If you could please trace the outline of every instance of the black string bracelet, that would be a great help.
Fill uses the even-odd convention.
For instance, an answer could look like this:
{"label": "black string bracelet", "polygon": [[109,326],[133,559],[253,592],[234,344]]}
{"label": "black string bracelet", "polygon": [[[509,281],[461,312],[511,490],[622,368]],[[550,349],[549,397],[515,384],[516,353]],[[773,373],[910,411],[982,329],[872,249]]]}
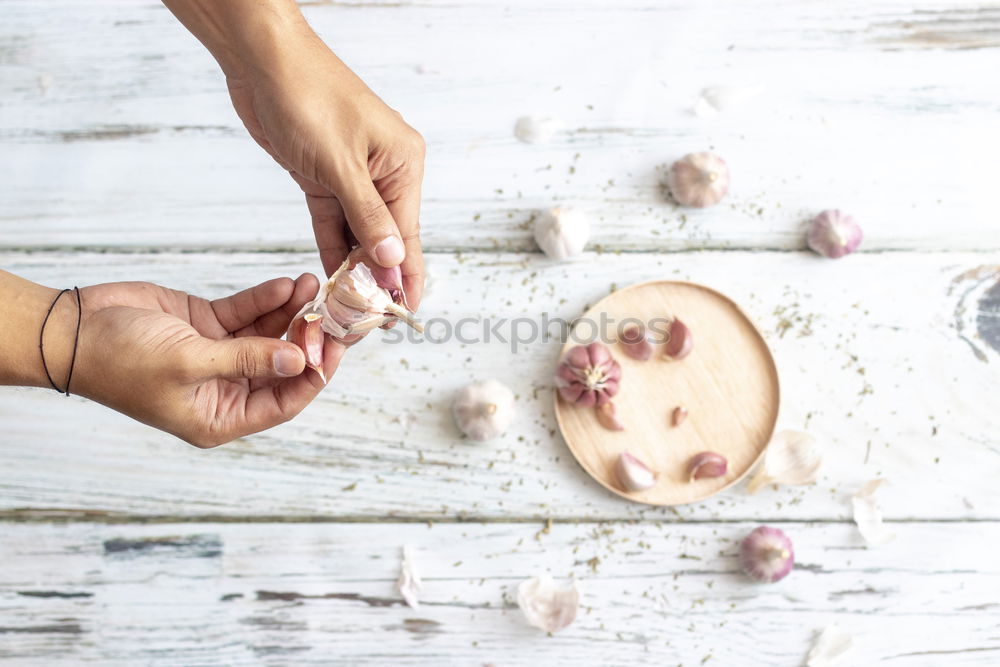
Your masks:
{"label": "black string bracelet", "polygon": [[43,369],[50,384],[54,390],[61,393],[51,376],[46,364],[44,349],[44,334],[47,323],[52,312],[56,304],[64,293],[70,291],[69,289],[62,289],[57,295],[51,304],[43,320],[40,333],[39,346],[40,353]]}
{"label": "black string bracelet", "polygon": [[81,322],[82,320],[82,300],[80,291],[78,286],[73,286],[77,297],[78,311],[78,315],[73,348],[70,366],[66,383],[65,394],[67,397],[71,394],[69,390],[75,364],[79,340]]}
{"label": "black string bracelet", "polygon": [[[69,389],[75,364],[76,355],[79,341],[79,336],[82,317],[82,298],[78,286],[71,289],[64,289],[59,292],[49,307],[43,320],[40,333],[39,344],[40,355],[43,369],[52,388],[58,392],[70,396]],[[67,379],[65,391],[59,389],[52,377],[47,366],[44,350],[44,334],[47,323],[58,301],[64,293],[74,290],[76,291],[78,310],[78,315],[72,356]]]}

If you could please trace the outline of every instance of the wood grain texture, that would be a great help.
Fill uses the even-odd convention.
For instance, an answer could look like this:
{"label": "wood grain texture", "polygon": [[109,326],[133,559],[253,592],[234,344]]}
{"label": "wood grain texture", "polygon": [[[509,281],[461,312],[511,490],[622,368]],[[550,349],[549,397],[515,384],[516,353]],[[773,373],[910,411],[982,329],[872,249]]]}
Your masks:
{"label": "wood grain texture", "polygon": [[[989,665],[1000,656],[998,589],[1000,577],[992,551],[963,545],[1000,543],[1000,525],[991,522],[972,525],[937,523],[899,525],[899,539],[880,549],[864,549],[853,525],[783,524],[795,544],[799,568],[777,585],[754,585],[738,571],[737,543],[755,524],[580,524],[356,525],[216,524],[139,526],[2,524],[0,582],[0,657],[6,665],[210,665],[451,664],[665,664],[695,667],[701,664],[766,666],[802,664],[815,632],[835,621],[855,637],[854,665]],[[551,638],[526,624],[514,602],[517,583],[539,572],[578,579],[583,593],[578,621]],[[394,586],[403,543],[412,545],[424,582],[420,609],[405,608]]]}
{"label": "wood grain texture", "polygon": [[[343,518],[490,518],[625,519],[674,515],[625,502],[596,485],[575,463],[557,434],[552,408],[552,375],[561,346],[555,325],[548,341],[527,342],[543,317],[573,319],[614,287],[663,277],[713,286],[740,303],[762,331],[775,356],[784,392],[778,426],[813,432],[827,447],[827,461],[819,485],[746,495],[739,489],[677,511],[690,520],[739,519],[767,516],[795,519],[845,520],[849,495],[871,477],[887,476],[896,483],[886,503],[887,516],[902,519],[999,519],[1000,497],[995,481],[1000,423],[994,400],[1000,355],[969,329],[959,331],[965,276],[979,267],[1000,265],[1000,256],[978,253],[856,255],[834,262],[803,253],[708,253],[589,255],[575,263],[555,264],[534,256],[487,254],[431,257],[431,288],[421,310],[431,337],[442,338],[448,321],[469,341],[483,340],[483,317],[490,318],[490,342],[390,343],[371,338],[351,351],[330,387],[292,423],[213,451],[200,451],[81,399],[65,399],[42,390],[5,389],[0,400],[0,507],[6,511],[53,509],[71,514],[83,510],[129,516]],[[9,253],[0,255],[0,266],[51,285],[68,285],[141,277],[208,296],[220,296],[256,282],[317,267],[314,253],[198,254]],[[450,418],[452,393],[470,380],[495,377],[515,390],[520,415],[504,439],[478,446],[461,439]]]}
{"label": "wood grain texture", "polygon": [[[796,249],[803,247],[802,224],[821,209],[837,206],[852,211],[866,227],[864,249],[1000,249],[1000,202],[989,194],[1000,165],[1000,113],[989,71],[996,70],[998,8],[915,0],[697,3],[679,0],[622,2],[442,2],[315,3],[304,8],[315,27],[370,85],[425,135],[429,148],[423,212],[425,244],[432,249],[534,250],[528,226],[535,211],[566,201],[585,208],[594,219],[593,247],[627,250],[733,248]],[[311,248],[310,224],[296,187],[248,137],[234,114],[214,61],[157,2],[48,2],[0,1],[0,217],[5,247]],[[664,199],[659,170],[688,151],[718,150],[734,169],[731,195],[721,206],[703,211],[681,211]],[[762,84],[767,91],[743,111],[706,120],[690,113],[699,90],[715,84]],[[513,138],[514,119],[527,114],[557,116],[565,125],[548,146],[526,146]]]}
{"label": "wood grain texture", "polygon": [[[759,459],[768,444],[777,419],[780,396],[777,371],[766,343],[748,317],[726,296],[700,285],[673,281],[653,281],[625,287],[600,300],[573,326],[576,339],[567,341],[560,357],[598,331],[606,320],[608,332],[599,334],[621,366],[622,382],[613,402],[624,430],[615,432],[600,426],[593,408],[582,408],[555,398],[555,416],[565,442],[583,469],[608,490],[635,501],[656,505],[676,505],[702,501],[737,483]],[[614,340],[629,322],[649,323],[648,336],[669,332],[665,324],[676,317],[689,328],[695,348],[683,359],[666,358],[662,345],[658,345],[653,358],[643,361],[631,359]],[[656,484],[648,490],[631,492],[622,485],[617,466],[621,454],[627,451],[650,467],[657,473]],[[718,478],[689,480],[689,462],[695,454],[713,450],[727,459],[727,472]],[[671,425],[672,414],[677,407],[688,409],[690,416],[681,424]]]}

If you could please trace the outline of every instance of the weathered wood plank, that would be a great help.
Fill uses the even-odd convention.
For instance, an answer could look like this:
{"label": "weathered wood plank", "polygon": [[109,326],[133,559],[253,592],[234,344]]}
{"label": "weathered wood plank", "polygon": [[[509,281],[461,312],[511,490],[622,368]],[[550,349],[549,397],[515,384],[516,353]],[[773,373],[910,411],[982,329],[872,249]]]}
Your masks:
{"label": "weathered wood plank", "polygon": [[[899,540],[881,549],[864,549],[851,525],[786,524],[801,567],[778,585],[753,585],[738,570],[735,545],[755,524],[678,525],[642,523],[635,525],[492,525],[196,524],[145,526],[3,524],[0,578],[0,658],[7,664],[196,665],[321,664],[540,664],[801,665],[815,631],[835,621],[854,636],[856,665],[991,665],[1000,655],[999,579],[993,547],[1000,542],[1000,524],[899,524]],[[539,572],[580,580],[583,607],[576,624],[551,638],[525,624],[514,603],[518,582]],[[405,608],[394,587],[402,544],[412,544],[425,583],[420,610]]]}
{"label": "weathered wood plank", "polygon": [[[430,146],[424,210],[426,244],[432,248],[533,249],[526,225],[535,210],[560,202],[576,202],[594,215],[594,245],[620,249],[802,248],[801,224],[821,208],[850,208],[866,223],[866,249],[996,249],[1000,240],[1000,205],[990,193],[1000,151],[1000,116],[991,79],[1000,38],[1000,8],[913,0],[869,2],[730,2],[724,10],[708,2],[442,2],[316,3],[305,8],[316,27],[361,75],[424,134]],[[6,247],[124,246],[143,247],[309,248],[311,232],[296,188],[246,136],[229,104],[215,63],[157,2],[0,2],[0,218]],[[678,211],[662,197],[658,168],[686,152],[709,147],[726,156],[734,171],[732,196],[714,211]],[[699,89],[718,83],[762,83],[768,91],[744,112],[707,120],[690,114]],[[566,127],[548,147],[518,144],[510,128],[524,113],[561,117]]]}
{"label": "weathered wood plank", "polygon": [[[501,341],[389,344],[373,338],[353,349],[330,387],[295,421],[258,436],[212,451],[199,451],[79,398],[64,399],[42,390],[8,389],[0,392],[0,509],[7,511],[53,509],[135,516],[488,518],[539,517],[598,519],[672,516],[667,510],[647,510],[604,492],[579,469],[554,430],[550,376],[561,344],[554,339],[520,345],[515,354]],[[678,512],[690,520],[744,519],[760,516],[843,521],[849,514],[848,496],[865,480],[884,474],[896,482],[885,508],[891,518],[999,519],[1000,497],[995,481],[1000,429],[994,396],[1000,359],[993,326],[992,296],[1000,273],[1000,256],[986,254],[878,254],[828,262],[804,253],[708,253],[591,255],[576,263],[551,264],[535,256],[488,254],[431,257],[432,281],[422,315],[457,322],[464,317],[527,318],[519,333],[543,315],[572,319],[611,287],[656,278],[690,279],[717,288],[739,302],[763,330],[773,350],[783,384],[780,426],[809,429],[828,445],[828,463],[818,486],[746,496],[740,488]],[[0,266],[57,286],[140,277],[214,297],[276,275],[293,275],[316,266],[314,254],[170,254],[0,253]],[[449,406],[453,390],[474,378],[498,377],[518,394],[519,419],[500,441],[477,445],[462,441],[451,422]],[[443,334],[441,319],[429,329],[435,337]]]}

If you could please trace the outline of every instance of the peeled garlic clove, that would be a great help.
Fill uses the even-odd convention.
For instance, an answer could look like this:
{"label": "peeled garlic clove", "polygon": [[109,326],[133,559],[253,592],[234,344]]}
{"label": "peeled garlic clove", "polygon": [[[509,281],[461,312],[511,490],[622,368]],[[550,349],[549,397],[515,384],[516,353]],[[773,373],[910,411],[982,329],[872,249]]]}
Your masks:
{"label": "peeled garlic clove", "polygon": [[747,485],[747,492],[753,494],[763,485],[772,483],[790,485],[801,485],[813,483],[818,479],[819,470],[822,463],[822,451],[817,440],[807,433],[789,430],[776,433],[767,447],[762,466]]}
{"label": "peeled garlic clove", "polygon": [[794,564],[794,553],[791,541],[782,530],[766,526],[755,528],[740,544],[740,560],[743,570],[752,578],[761,582],[771,583],[779,581],[790,573]]}
{"label": "peeled garlic clove", "polygon": [[693,338],[689,328],[680,320],[675,317],[670,326],[664,351],[665,355],[678,359],[682,359],[689,355],[693,348]]}
{"label": "peeled garlic clove", "polygon": [[622,332],[619,341],[627,354],[634,359],[642,361],[648,360],[652,356],[653,350],[653,346],[646,335],[644,327],[637,325],[631,325]]}
{"label": "peeled garlic clove", "polygon": [[470,384],[459,391],[454,400],[452,407],[454,419],[459,429],[470,439],[476,441],[486,441],[500,436],[507,430],[513,418],[515,411],[513,392],[501,383],[493,379]]}
{"label": "peeled garlic clove", "polygon": [[619,457],[616,468],[618,479],[624,489],[628,491],[640,491],[648,489],[654,486],[656,482],[656,473],[638,458],[627,452],[623,452]]}
{"label": "peeled garlic clove", "polygon": [[681,205],[702,208],[717,204],[727,192],[730,179],[729,169],[724,160],[709,152],[690,153],[673,164],[667,174],[667,185],[673,198]]}
{"label": "peeled garlic clove", "polygon": [[807,245],[814,251],[828,258],[840,258],[855,251],[859,246],[863,237],[862,230],[853,217],[838,210],[826,210],[817,215],[810,223],[807,235]]}
{"label": "peeled garlic clove", "polygon": [[555,374],[555,384],[560,395],[565,401],[585,407],[607,404],[618,391],[621,378],[621,367],[612,357],[607,347],[597,341],[585,346],[581,345],[570,349],[564,357]]}
{"label": "peeled garlic clove", "polygon": [[722,476],[726,474],[728,465],[726,458],[716,452],[707,451],[696,454],[688,462],[689,482],[699,479],[706,478],[714,478]]}
{"label": "peeled garlic clove", "polygon": [[422,588],[422,582],[413,559],[412,547],[404,546],[400,573],[397,583],[397,587],[401,595],[409,606],[414,609],[419,609],[419,604],[418,595]]}
{"label": "peeled garlic clove", "polygon": [[583,252],[590,235],[590,226],[585,214],[578,209],[570,207],[557,207],[536,215],[533,228],[534,236],[539,247],[550,257],[557,260],[562,260],[578,255]]}
{"label": "peeled garlic clove", "polygon": [[530,144],[540,144],[549,142],[562,127],[562,122],[554,118],[547,117],[524,116],[517,119],[514,128],[514,136],[521,141]]}
{"label": "peeled garlic clove", "polygon": [[673,411],[671,417],[671,422],[674,427],[678,426],[686,420],[689,413],[685,407],[681,406],[677,406]]}
{"label": "peeled garlic clove", "polygon": [[608,402],[595,408],[598,422],[606,429],[616,431],[620,431],[624,430],[624,425],[617,419],[615,406],[612,402]]}
{"label": "peeled garlic clove", "polygon": [[842,662],[852,650],[854,638],[836,625],[831,625],[824,629],[816,639],[807,656],[806,667],[834,667]]}
{"label": "peeled garlic clove", "polygon": [[876,497],[876,493],[881,486],[889,482],[885,478],[879,478],[867,482],[857,493],[852,496],[853,516],[859,531],[868,544],[872,546],[879,546],[887,543],[895,539],[895,534],[884,524],[881,509]]}
{"label": "peeled garlic clove", "polygon": [[533,626],[549,633],[554,633],[568,626],[575,620],[579,606],[580,592],[575,581],[568,588],[559,588],[549,575],[541,575],[524,581],[518,586],[517,603],[528,622]]}

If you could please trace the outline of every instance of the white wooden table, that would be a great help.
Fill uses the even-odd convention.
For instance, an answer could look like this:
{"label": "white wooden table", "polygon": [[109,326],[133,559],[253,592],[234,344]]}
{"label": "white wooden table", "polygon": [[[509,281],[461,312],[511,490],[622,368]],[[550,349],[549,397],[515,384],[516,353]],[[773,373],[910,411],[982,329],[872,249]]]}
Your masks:
{"label": "white wooden table", "polygon": [[[512,355],[503,345],[387,345],[374,338],[352,350],[332,385],[294,422],[216,450],[200,451],[80,399],[20,388],[0,391],[0,658],[10,665],[634,664],[799,665],[818,629],[835,622],[855,636],[855,665],[1000,665],[1000,205],[996,196],[1000,159],[1000,5],[904,0],[829,1],[371,0],[305,3],[308,17],[339,54],[425,136],[429,149],[423,220],[432,281],[423,316],[573,316],[617,285],[670,276],[705,283],[734,297],[764,330],[779,365],[783,390],[780,426],[809,430],[829,446],[824,475],[816,486],[746,493],[740,487],[704,503],[667,510],[628,504],[585,477],[554,430],[550,377],[560,344],[534,343]],[[155,2],[1,0],[0,10],[0,266],[54,286],[140,278],[214,297],[267,278],[320,270],[304,207],[292,182],[244,135],[210,56]],[[520,418],[505,439],[479,446],[461,440],[448,415],[451,393],[472,378],[497,377],[517,392]],[[662,200],[658,168],[692,149],[719,151],[734,169],[731,196],[715,209],[685,212]],[[527,626],[512,600],[518,581],[544,571],[581,580],[585,605],[576,624],[551,638]],[[534,210],[574,202],[593,215],[592,251],[576,263],[553,264],[536,252],[527,225]],[[753,525],[780,525],[794,540],[800,566],[779,585],[753,586],[738,573],[734,545]],[[864,252],[834,263],[804,252],[803,223],[828,206],[850,210],[865,224]],[[850,494],[877,475],[893,480],[883,505],[898,538],[882,548],[866,549],[850,519]],[[766,92],[742,111],[705,120],[689,112],[702,86],[762,84]],[[404,607],[394,588],[402,544],[414,545],[425,580],[422,609]],[[566,126],[548,146],[521,145],[511,133],[515,118],[527,114],[557,116]]]}

